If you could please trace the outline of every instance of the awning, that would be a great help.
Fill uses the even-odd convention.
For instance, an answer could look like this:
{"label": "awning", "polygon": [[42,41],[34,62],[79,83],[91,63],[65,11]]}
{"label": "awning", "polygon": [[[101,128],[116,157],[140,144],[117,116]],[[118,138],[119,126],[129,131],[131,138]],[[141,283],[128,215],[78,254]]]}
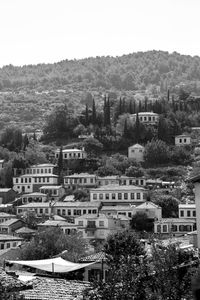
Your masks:
{"label": "awning", "polygon": [[60,257],[56,258],[39,260],[23,261],[9,261],[11,260],[7,261],[12,264],[18,264],[31,267],[34,268],[49,272],[62,273],[66,273],[80,269],[88,266],[92,264],[94,264],[94,262],[90,263],[75,263],[68,261],[65,260]]}

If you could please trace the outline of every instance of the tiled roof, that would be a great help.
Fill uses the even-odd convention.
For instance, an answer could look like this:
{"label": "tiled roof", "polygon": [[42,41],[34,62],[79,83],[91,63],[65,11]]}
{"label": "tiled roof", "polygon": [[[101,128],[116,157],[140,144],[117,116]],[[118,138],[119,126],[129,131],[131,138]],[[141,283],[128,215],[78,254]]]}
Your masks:
{"label": "tiled roof", "polygon": [[75,173],[71,175],[64,176],[64,178],[75,178],[73,177],[77,178],[81,177],[79,178],[86,177],[96,177],[96,175],[94,174],[85,173],[81,173],[77,174],[79,173]]}
{"label": "tiled roof", "polygon": [[117,206],[103,206],[101,209],[101,211],[111,211],[109,210],[116,211],[122,210],[124,211],[128,211],[133,210],[133,207],[126,205],[128,206],[119,205],[115,205]]}
{"label": "tiled roof", "polygon": [[101,261],[106,259],[106,257],[105,252],[101,251],[102,252],[95,253],[90,255],[86,257],[81,258],[80,261],[81,262],[94,262],[94,261],[96,262]]}
{"label": "tiled roof", "polygon": [[56,165],[49,163],[44,164],[46,163],[42,164],[34,165],[30,166],[30,168],[38,168],[51,167],[55,167]]}
{"label": "tiled roof", "polygon": [[139,209],[156,209],[154,208],[160,209],[161,207],[157,205],[152,202],[148,201],[146,201],[146,202],[139,205],[135,208],[136,210]]}
{"label": "tiled roof", "polygon": [[[100,205],[100,201],[92,201],[94,202],[87,201],[83,202],[75,201],[73,202],[56,202],[54,206],[53,204],[53,207],[67,207],[71,208],[76,207],[99,207]],[[50,206],[50,203],[42,202],[44,203],[31,203],[19,206],[17,207],[20,208],[46,208]]]}
{"label": "tiled roof", "polygon": [[143,149],[145,148],[141,145],[139,144],[135,144],[129,147],[130,148],[139,148]]}
{"label": "tiled roof", "polygon": [[38,277],[32,281],[33,287],[33,289],[20,292],[20,294],[24,296],[26,300],[78,300],[82,300],[83,298],[83,291],[88,288],[90,286],[88,282],[76,281],[67,281],[63,279]]}
{"label": "tiled roof", "polygon": [[193,204],[189,204],[185,203],[187,204],[179,204],[179,208],[191,208],[195,209],[196,208],[196,204],[195,203]]}
{"label": "tiled roof", "polygon": [[155,222],[158,223],[172,223],[170,224],[179,223],[193,223],[197,222],[193,219],[179,218],[163,218]]}
{"label": "tiled roof", "polygon": [[23,283],[17,279],[12,276],[8,274],[1,268],[0,269],[0,279],[1,285],[8,291],[6,292],[18,291],[22,290],[26,288],[30,287],[30,284],[27,284]]}
{"label": "tiled roof", "polygon": [[40,189],[40,190],[43,189],[58,189],[62,188],[62,186],[54,185],[43,185],[45,186],[41,186]]}
{"label": "tiled roof", "polygon": [[22,241],[23,239],[19,237],[10,235],[0,234],[0,241]]}
{"label": "tiled roof", "polygon": [[13,189],[9,188],[0,188],[0,193],[5,193]]}
{"label": "tiled roof", "polygon": [[0,227],[3,226],[9,226],[15,223],[20,221],[23,222],[23,221],[16,218],[17,219],[12,218],[14,219],[10,219],[1,223],[0,222]]}
{"label": "tiled roof", "polygon": [[119,192],[121,191],[125,191],[140,190],[144,191],[145,189],[141,187],[132,185],[128,186],[124,185],[112,184],[114,185],[107,185],[99,187],[100,188],[92,189],[91,191],[119,191]]}

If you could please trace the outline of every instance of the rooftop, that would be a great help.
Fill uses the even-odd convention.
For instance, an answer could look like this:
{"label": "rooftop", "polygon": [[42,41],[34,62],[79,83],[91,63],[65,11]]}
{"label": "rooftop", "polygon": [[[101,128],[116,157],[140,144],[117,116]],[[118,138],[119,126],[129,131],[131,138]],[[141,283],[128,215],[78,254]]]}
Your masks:
{"label": "rooftop", "polygon": [[20,234],[31,234],[36,232],[36,230],[31,229],[27,227],[23,227],[17,230],[15,230],[15,233]]}
{"label": "rooftop", "polygon": [[136,209],[153,209],[158,208],[156,209],[161,209],[161,207],[157,205],[150,201],[147,201],[137,206]]}
{"label": "rooftop", "polygon": [[42,186],[41,185],[40,190],[43,189],[58,189],[62,188],[61,184],[60,186],[56,185],[45,185],[47,186]]}
{"label": "rooftop", "polygon": [[138,144],[135,144],[129,147],[130,148],[139,148],[143,149],[145,148],[141,145],[137,143]]}
{"label": "rooftop", "polygon": [[9,190],[13,190],[10,188],[0,188],[0,193],[5,193],[11,191]]}
{"label": "rooftop", "polygon": [[48,195],[43,193],[37,192],[33,192],[35,193],[25,194],[24,194],[20,197],[32,197],[37,196],[35,197],[40,196],[46,196]]}
{"label": "rooftop", "polygon": [[[84,152],[84,150],[83,149],[79,149],[75,148],[73,149],[63,149],[62,152],[65,153],[78,152]],[[59,152],[60,154],[60,149],[57,149],[56,152],[57,154]]]}
{"label": "rooftop", "polygon": [[54,174],[48,173],[44,174],[25,174],[18,176],[13,177],[15,178],[19,178],[17,177],[22,178],[26,178],[29,177],[27,178],[31,177],[35,178],[35,177],[39,178],[37,177],[57,177],[59,176]]}
{"label": "rooftop", "polygon": [[19,237],[15,236],[9,235],[0,234],[0,239],[1,243],[3,241],[22,241],[23,239]]}
{"label": "rooftop", "polygon": [[80,261],[81,262],[95,262],[93,261],[98,262],[106,259],[106,257],[105,252],[101,251],[102,252],[95,253],[90,255],[86,257],[81,258]]}
{"label": "rooftop", "polygon": [[[79,207],[99,207],[101,203],[100,201],[94,201],[90,202],[90,201],[81,202],[77,201],[72,201],[74,202],[57,202],[52,206],[57,207],[64,207],[68,208]],[[31,203],[19,206],[17,207],[20,208],[46,208],[50,206],[50,203],[44,202],[42,203]]]}
{"label": "rooftop", "polygon": [[125,191],[132,191],[136,190],[145,191],[145,189],[141,187],[132,185],[128,186],[124,185],[119,185],[115,184],[111,185],[112,184],[103,186],[100,187],[95,189],[91,189],[92,192],[99,191],[120,191],[118,192]]}
{"label": "rooftop", "polygon": [[30,166],[30,168],[38,168],[51,167],[55,167],[56,165],[49,163],[45,163],[43,164],[39,164]]}
{"label": "rooftop", "polygon": [[0,227],[3,226],[9,226],[15,223],[20,221],[23,222],[22,220],[15,218],[17,219],[13,218],[11,219],[10,219],[1,223],[0,222]]}
{"label": "rooftop", "polygon": [[74,178],[74,177],[78,178],[81,177],[79,178],[86,177],[96,177],[96,175],[95,174],[83,173],[78,173],[80,174],[76,173],[75,174],[64,176],[64,178]]}
{"label": "rooftop", "polygon": [[115,205],[117,206],[103,206],[101,209],[101,211],[108,211],[106,210],[110,211],[111,210],[116,211],[120,210],[127,211],[132,211],[133,208],[132,207],[127,205],[128,206],[119,205]]}
{"label": "rooftop", "polygon": [[179,208],[191,208],[195,209],[196,208],[196,204],[194,203],[195,204],[190,204],[184,203],[186,204],[179,204]]}
{"label": "rooftop", "polygon": [[[153,112],[139,112],[138,115],[140,116],[145,115],[151,115],[158,116],[158,114]],[[137,114],[133,114],[133,116],[136,116]]]}
{"label": "rooftop", "polygon": [[37,278],[32,281],[33,287],[33,289],[22,291],[19,294],[24,295],[25,299],[40,300],[38,299],[47,300],[81,300],[83,299],[83,291],[90,286],[88,282],[70,280],[70,281],[63,279],[54,278],[36,277]]}
{"label": "rooftop", "polygon": [[172,223],[170,224],[179,223],[195,223],[196,221],[192,219],[180,218],[163,218],[155,222],[158,223]]}

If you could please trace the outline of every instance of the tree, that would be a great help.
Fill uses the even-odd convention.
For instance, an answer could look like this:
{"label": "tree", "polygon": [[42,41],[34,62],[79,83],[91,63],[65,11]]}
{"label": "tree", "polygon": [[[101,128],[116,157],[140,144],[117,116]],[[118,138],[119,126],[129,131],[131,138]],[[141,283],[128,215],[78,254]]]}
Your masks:
{"label": "tree", "polygon": [[176,198],[170,195],[164,195],[160,193],[154,193],[151,197],[151,201],[162,208],[162,217],[165,218],[177,218],[178,216],[178,212],[179,200]]}
{"label": "tree", "polygon": [[59,183],[60,184],[64,183],[63,182],[63,154],[62,147],[61,145],[58,159],[58,164],[57,162],[58,167]]}
{"label": "tree", "polygon": [[125,172],[125,175],[129,177],[140,177],[144,176],[144,172],[142,168],[135,166],[131,166],[127,168]]}
{"label": "tree", "polygon": [[76,201],[89,201],[89,195],[87,191],[88,190],[78,189],[77,189],[73,192],[74,198]]}
{"label": "tree", "polygon": [[140,142],[140,125],[139,116],[137,112],[136,117],[136,121],[134,126],[135,138],[135,142],[138,143]]}
{"label": "tree", "polygon": [[144,155],[144,159],[147,164],[157,165],[160,164],[164,164],[168,162],[169,161],[170,153],[169,148],[166,143],[160,140],[152,140],[150,143],[149,141],[145,147]]}
{"label": "tree", "polygon": [[103,146],[101,142],[98,142],[100,141],[94,138],[90,137],[86,139],[85,139],[82,144],[82,145],[85,149],[86,153],[87,153],[88,157],[96,157],[101,154],[102,150],[103,150]]}
{"label": "tree", "polygon": [[92,124],[95,125],[97,121],[96,112],[95,100],[93,99],[92,114]]}
{"label": "tree", "polygon": [[191,158],[191,154],[190,151],[188,151],[185,147],[181,147],[177,146],[173,148],[171,152],[171,161],[176,164],[182,165],[183,163],[183,165],[189,162]]}
{"label": "tree", "polygon": [[20,129],[12,126],[8,127],[6,127],[3,131],[1,135],[1,137],[0,142],[3,147],[5,147],[11,151],[19,152],[22,148],[23,143],[22,132]]}
{"label": "tree", "polygon": [[153,232],[154,223],[153,225],[154,219],[149,219],[146,213],[136,213],[132,218],[130,222],[131,228],[135,230],[136,231],[143,232],[141,231]]}
{"label": "tree", "polygon": [[68,250],[65,255],[65,258],[72,261],[77,261],[79,257],[85,253],[87,244],[84,240],[79,234],[75,234],[67,235],[63,233],[61,229],[57,227],[58,228],[50,228],[36,234],[29,243],[26,243],[22,249],[22,259],[27,260],[25,259],[32,260],[45,259],[50,258],[60,253],[65,250]]}

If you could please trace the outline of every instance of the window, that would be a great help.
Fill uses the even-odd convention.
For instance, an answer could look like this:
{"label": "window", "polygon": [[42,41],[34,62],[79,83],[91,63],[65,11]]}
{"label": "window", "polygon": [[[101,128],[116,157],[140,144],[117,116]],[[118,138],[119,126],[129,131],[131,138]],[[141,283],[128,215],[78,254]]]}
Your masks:
{"label": "window", "polygon": [[196,211],[193,211],[193,217],[196,217]]}
{"label": "window", "polygon": [[47,173],[47,169],[45,169],[45,173]]}
{"label": "window", "polygon": [[185,226],[183,225],[179,225],[179,230],[180,232],[185,231],[185,227],[184,229]]}
{"label": "window", "polygon": [[182,143],[182,139],[179,139],[179,143]]}
{"label": "window", "polygon": [[133,193],[131,193],[131,200],[134,200],[135,198],[135,194]]}
{"label": "window", "polygon": [[78,226],[83,226],[83,221],[78,221]]}
{"label": "window", "polygon": [[21,183],[23,183],[23,178],[21,178]]}
{"label": "window", "polygon": [[61,215],[61,210],[59,209],[57,209],[57,214],[60,215]]}
{"label": "window", "polygon": [[92,212],[92,210],[90,208],[88,211],[88,214],[91,214]]}
{"label": "window", "polygon": [[149,116],[149,121],[151,121],[151,116]]}
{"label": "window", "polygon": [[96,224],[95,221],[88,221],[87,224],[88,227],[91,228],[95,228]]}
{"label": "window", "polygon": [[118,193],[118,200],[121,200],[122,198],[122,193]]}
{"label": "window", "polygon": [[49,182],[49,177],[47,177],[47,182]]}
{"label": "window", "polygon": [[71,210],[68,209],[68,215],[71,215]]}
{"label": "window", "polygon": [[41,169],[41,174],[43,174],[43,169]]}
{"label": "window", "polygon": [[1,244],[1,249],[4,249],[4,244]]}
{"label": "window", "polygon": [[172,231],[175,232],[177,231],[177,225],[172,224]]}
{"label": "window", "polygon": [[180,216],[183,217],[184,217],[184,211],[182,209],[180,212]]}
{"label": "window", "polygon": [[86,214],[86,209],[84,209],[83,212],[83,214]]}
{"label": "window", "polygon": [[34,182],[37,183],[37,178],[34,178]]}
{"label": "window", "polygon": [[102,200],[103,200],[103,194],[101,192],[99,195],[99,199]]}
{"label": "window", "polygon": [[38,170],[37,168],[37,174],[41,173],[40,172],[39,168]]}
{"label": "window", "polygon": [[33,169],[33,174],[36,174],[36,169]]}
{"label": "window", "polygon": [[91,211],[93,212],[91,213],[96,214],[97,213],[96,209]]}
{"label": "window", "polygon": [[190,217],[191,215],[191,213],[188,209],[187,213],[187,217]]}
{"label": "window", "polygon": [[31,183],[31,178],[29,178],[29,183]]}
{"label": "window", "polygon": [[16,247],[17,246],[17,242],[13,242],[13,247]]}
{"label": "window", "polygon": [[41,208],[40,207],[39,213],[42,214],[43,213],[43,209]]}
{"label": "window", "polygon": [[87,183],[87,179],[85,177],[84,179],[84,183]]}
{"label": "window", "polygon": [[104,221],[99,221],[99,225],[100,227],[104,227]]}
{"label": "window", "polygon": [[18,178],[16,178],[16,183],[18,183]]}
{"label": "window", "polygon": [[184,138],[184,142],[185,144],[187,140],[185,139],[187,138]]}
{"label": "window", "polygon": [[144,121],[146,121],[146,117],[144,117]]}
{"label": "window", "polygon": [[128,212],[128,217],[132,218],[130,217],[132,217],[132,213],[130,212]]}
{"label": "window", "polygon": [[108,199],[109,201],[109,194],[107,192],[105,196],[107,197],[105,197],[107,201]]}
{"label": "window", "polygon": [[64,215],[66,215],[66,210],[64,209],[62,209],[62,215],[66,216]]}
{"label": "window", "polygon": [[10,248],[10,243],[7,243],[7,248]]}
{"label": "window", "polygon": [[90,183],[93,183],[93,178],[91,178],[90,181]]}
{"label": "window", "polygon": [[48,214],[48,208],[45,208],[45,214]]}
{"label": "window", "polygon": [[141,198],[141,194],[139,193],[137,193],[137,200],[140,200]]}
{"label": "window", "polygon": [[67,154],[65,152],[64,157],[66,160],[67,158]]}
{"label": "window", "polygon": [[41,178],[39,176],[38,180],[39,178],[39,183],[41,183]]}
{"label": "window", "polygon": [[115,200],[115,193],[112,193],[112,200]]}
{"label": "window", "polygon": [[133,153],[136,151],[133,149],[130,151]]}
{"label": "window", "polygon": [[93,194],[93,200],[97,200],[97,194]]}
{"label": "window", "polygon": [[166,233],[167,231],[167,225],[163,225],[163,233]]}

